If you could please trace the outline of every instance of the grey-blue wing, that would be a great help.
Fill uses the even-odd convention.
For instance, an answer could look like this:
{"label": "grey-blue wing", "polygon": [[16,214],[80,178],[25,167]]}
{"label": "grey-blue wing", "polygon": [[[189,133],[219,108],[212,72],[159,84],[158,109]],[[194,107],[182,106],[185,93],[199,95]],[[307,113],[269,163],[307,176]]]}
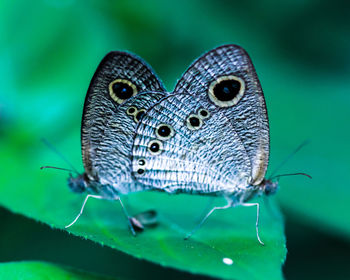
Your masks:
{"label": "grey-blue wing", "polygon": [[206,91],[195,95],[185,94],[177,94],[164,98],[150,109],[138,125],[132,151],[132,167],[133,175],[139,183],[169,192],[214,193],[231,193],[246,188],[250,180],[251,166],[247,153],[238,135],[225,115],[225,109],[217,108],[206,99]]}
{"label": "grey-blue wing", "polygon": [[242,80],[245,86],[243,95],[237,104],[229,107],[223,113],[233,129],[237,134],[247,153],[251,164],[251,185],[257,185],[262,181],[265,175],[268,164],[269,154],[269,127],[266,107],[262,89],[255,70],[250,58],[244,49],[236,45],[224,45],[206,53],[196,60],[183,75],[176,85],[174,92],[179,93],[188,93],[196,96],[199,92],[208,91],[211,85],[215,80],[232,75]]}
{"label": "grey-blue wing", "polygon": [[[86,173],[90,179],[104,184],[108,184],[118,188],[123,183],[127,184],[132,182],[130,172],[130,156],[134,132],[138,121],[136,117],[137,113],[143,113],[166,93],[163,85],[151,68],[141,59],[131,54],[123,52],[110,52],[102,61],[98,67],[91,82],[86,96],[82,121],[81,132],[81,137],[83,161]],[[129,114],[127,111],[129,107],[134,107]]]}

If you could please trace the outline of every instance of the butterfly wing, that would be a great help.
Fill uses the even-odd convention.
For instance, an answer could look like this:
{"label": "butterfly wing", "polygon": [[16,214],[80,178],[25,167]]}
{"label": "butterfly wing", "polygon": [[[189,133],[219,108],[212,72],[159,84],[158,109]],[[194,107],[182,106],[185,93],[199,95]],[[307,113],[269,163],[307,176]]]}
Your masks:
{"label": "butterfly wing", "polygon": [[[161,100],[150,109],[137,128],[132,153],[133,158],[132,163],[133,176],[141,183],[170,192],[188,192],[211,193],[219,192],[236,193],[245,192],[251,187],[260,183],[264,178],[268,162],[269,150],[269,132],[266,108],[262,90],[253,66],[249,57],[243,49],[234,45],[226,45],[213,50],[205,54],[192,64],[179,81],[172,96],[167,97]],[[170,132],[169,136],[162,137]]]}
{"label": "butterfly wing", "polygon": [[[238,136],[249,158],[251,166],[251,185],[257,185],[262,181],[265,175],[268,164],[269,154],[269,128],[267,112],[263,92],[254,67],[249,56],[244,49],[236,45],[224,45],[208,52],[195,61],[183,75],[176,85],[174,92],[183,93],[188,93],[195,95],[203,90],[208,91],[211,85],[224,77],[234,76],[242,80],[244,84],[244,93],[239,101],[231,107],[227,101],[225,105],[218,102],[217,108],[228,108],[223,113],[230,125]],[[216,98],[210,98],[211,101]]]}
{"label": "butterfly wing", "polygon": [[[85,101],[82,121],[81,132],[82,154],[85,171],[90,180],[96,181],[102,184],[108,184],[120,189],[122,182],[126,184],[131,182],[130,173],[130,155],[134,132],[139,118],[152,104],[163,96],[165,92],[164,86],[150,67],[139,58],[131,54],[123,52],[112,52],[107,54],[98,67],[93,77],[88,90]],[[160,92],[151,94],[145,92]]]}
{"label": "butterfly wing", "polygon": [[[149,110],[138,126],[132,152],[133,156],[132,163],[133,176],[140,182],[168,192],[196,192],[201,193],[232,192],[241,187],[246,187],[249,180],[251,167],[246,153],[237,133],[230,126],[222,109],[218,109],[206,99],[206,91],[195,95],[185,94],[177,94],[164,98]],[[206,117],[199,117],[202,112],[206,112]]]}

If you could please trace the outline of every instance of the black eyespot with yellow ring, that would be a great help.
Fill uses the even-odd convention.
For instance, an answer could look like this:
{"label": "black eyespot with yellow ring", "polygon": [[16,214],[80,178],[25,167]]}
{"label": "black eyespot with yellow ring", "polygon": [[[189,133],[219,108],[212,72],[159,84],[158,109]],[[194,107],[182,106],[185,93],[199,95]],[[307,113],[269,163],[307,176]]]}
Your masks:
{"label": "black eyespot with yellow ring", "polygon": [[136,115],[134,114],[137,113],[138,110],[137,109],[135,106],[131,106],[127,109],[126,113],[131,116],[132,116]]}
{"label": "black eyespot with yellow ring", "polygon": [[134,115],[134,120],[137,124],[145,114],[146,110],[145,109],[141,109],[135,114]]}
{"label": "black eyespot with yellow ring", "polygon": [[186,120],[186,123],[187,127],[191,130],[197,130],[201,128],[203,124],[203,123],[202,119],[197,116],[199,115],[192,114],[191,115],[190,114]]}
{"label": "black eyespot with yellow ring", "polygon": [[158,125],[155,131],[157,138],[161,140],[165,140],[169,139],[174,136],[174,130],[171,125],[165,124],[161,124],[159,125]]}
{"label": "black eyespot with yellow ring", "polygon": [[216,105],[220,107],[229,107],[233,106],[238,103],[243,96],[245,91],[245,84],[242,78],[232,75],[227,76],[223,76],[212,82],[209,87],[208,94],[211,101]]}
{"label": "black eyespot with yellow ring", "polygon": [[148,150],[152,155],[156,155],[161,153],[163,148],[163,145],[161,141],[157,140],[153,140],[149,142],[148,146]]}
{"label": "black eyespot with yellow ring", "polygon": [[210,114],[208,110],[201,108],[198,110],[198,117],[202,119],[205,119],[210,117]]}
{"label": "black eyespot with yellow ring", "polygon": [[116,103],[121,104],[128,99],[133,96],[137,94],[137,89],[135,85],[128,80],[124,79],[116,79],[109,84],[109,93],[111,97]]}

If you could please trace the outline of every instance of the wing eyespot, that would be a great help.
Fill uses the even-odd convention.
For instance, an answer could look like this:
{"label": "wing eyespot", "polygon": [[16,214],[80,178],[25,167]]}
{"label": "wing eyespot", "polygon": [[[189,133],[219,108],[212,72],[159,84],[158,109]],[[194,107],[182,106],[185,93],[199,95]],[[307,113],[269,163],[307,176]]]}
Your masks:
{"label": "wing eyespot", "polygon": [[201,108],[199,109],[197,114],[199,118],[204,119],[209,118],[210,116],[210,114],[208,110]]}
{"label": "wing eyespot", "polygon": [[163,148],[163,145],[161,141],[157,140],[153,140],[149,142],[148,147],[148,151],[153,155],[157,155],[161,153]]}
{"label": "wing eyespot", "polygon": [[222,76],[217,79],[210,84],[208,92],[209,97],[212,102],[216,105],[220,107],[231,107],[237,104],[243,96],[245,91],[245,84],[242,78],[232,75],[227,76]]}
{"label": "wing eyespot", "polygon": [[145,173],[145,170],[141,168],[140,167],[137,171],[138,174],[141,175]]}
{"label": "wing eyespot", "polygon": [[145,173],[146,169],[146,159],[144,158],[140,158],[139,160],[138,158],[135,168],[136,169],[135,172],[137,175],[143,175]]}
{"label": "wing eyespot", "polygon": [[109,84],[109,93],[111,97],[116,103],[121,104],[128,99],[137,94],[137,88],[133,83],[128,80],[124,79],[116,79]]}
{"label": "wing eyespot", "polygon": [[165,124],[164,123],[159,125],[158,125],[155,131],[156,133],[157,138],[161,140],[167,140],[174,136],[174,130],[171,125]]}
{"label": "wing eyespot", "polygon": [[143,159],[139,159],[138,161],[138,165],[141,166],[145,166],[146,164],[146,160],[142,158]]}
{"label": "wing eyespot", "polygon": [[137,114],[138,111],[136,107],[134,106],[130,106],[126,111],[127,114],[131,116],[135,116],[133,115]]}
{"label": "wing eyespot", "polygon": [[137,111],[134,115],[134,120],[137,124],[145,114],[146,110],[145,109],[141,109]]}
{"label": "wing eyespot", "polygon": [[190,114],[186,120],[186,124],[188,128],[188,129],[193,130],[197,130],[201,128],[203,124],[203,122],[201,118],[194,114]]}

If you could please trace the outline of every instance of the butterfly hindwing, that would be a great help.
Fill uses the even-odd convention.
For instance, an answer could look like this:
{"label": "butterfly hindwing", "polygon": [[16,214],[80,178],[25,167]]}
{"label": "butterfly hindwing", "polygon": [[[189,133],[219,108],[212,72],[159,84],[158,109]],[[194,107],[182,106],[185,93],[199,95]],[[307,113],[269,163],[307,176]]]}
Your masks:
{"label": "butterfly hindwing", "polygon": [[[235,45],[226,45],[208,52],[193,63],[178,82],[172,95],[161,100],[150,109],[137,128],[132,153],[132,168],[134,178],[143,184],[170,192],[188,192],[211,193],[219,192],[236,193],[243,192],[248,187],[259,184],[264,178],[268,162],[269,148],[269,132],[266,108],[262,90],[254,68],[248,55],[243,49]],[[169,135],[165,137],[160,136],[161,131]]]}
{"label": "butterfly hindwing", "polygon": [[86,173],[90,180],[97,181],[103,184],[108,184],[114,186],[118,186],[122,183],[131,183],[129,166],[130,166],[129,158],[135,129],[138,121],[143,113],[155,102],[161,98],[166,92],[162,83],[150,67],[139,58],[129,53],[121,52],[110,52],[102,61],[98,67],[91,81],[85,101],[82,123],[81,136],[83,160]]}
{"label": "butterfly hindwing", "polygon": [[206,91],[193,96],[186,94],[174,94],[163,99],[151,108],[141,121],[137,128],[132,153],[132,165],[133,175],[140,183],[170,192],[180,192],[178,191],[197,193],[231,192],[247,186],[250,176],[250,170],[249,159],[238,136],[232,128],[230,129],[229,124],[223,112],[206,100]]}

